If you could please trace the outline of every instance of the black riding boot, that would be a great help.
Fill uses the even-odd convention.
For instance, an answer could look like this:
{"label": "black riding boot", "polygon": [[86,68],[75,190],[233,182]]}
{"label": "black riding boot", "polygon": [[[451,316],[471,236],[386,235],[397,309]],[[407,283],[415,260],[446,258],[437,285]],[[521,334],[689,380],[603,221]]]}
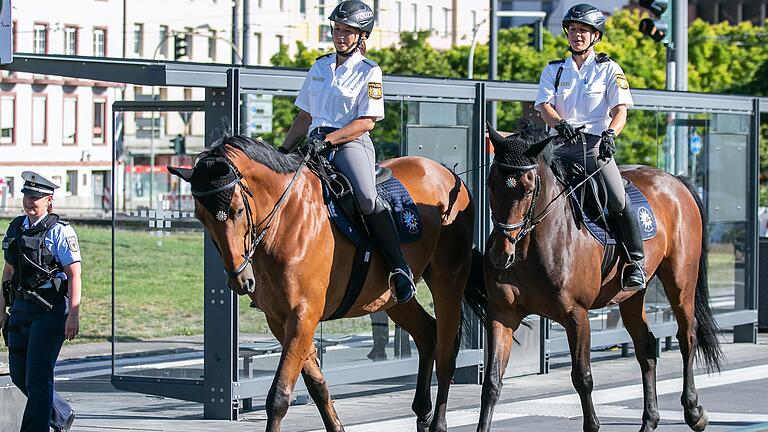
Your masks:
{"label": "black riding boot", "polygon": [[391,271],[388,282],[393,284],[396,298],[398,303],[404,303],[408,301],[415,295],[416,291],[415,285],[412,274],[408,265],[403,256],[394,221],[388,207],[382,200],[377,198],[375,207],[373,213],[365,216],[373,237],[382,251],[390,266]]}
{"label": "black riding boot", "polygon": [[635,291],[645,289],[646,285],[644,265],[644,256],[643,243],[638,222],[632,209],[628,195],[625,199],[625,206],[623,210],[614,214],[614,218],[627,253],[629,262],[622,270],[622,290],[627,291]]}

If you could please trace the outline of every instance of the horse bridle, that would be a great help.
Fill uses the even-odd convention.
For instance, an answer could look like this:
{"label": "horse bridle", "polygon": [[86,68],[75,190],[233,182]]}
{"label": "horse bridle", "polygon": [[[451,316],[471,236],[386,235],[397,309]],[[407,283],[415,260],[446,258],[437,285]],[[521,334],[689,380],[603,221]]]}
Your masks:
{"label": "horse bridle", "polygon": [[[308,153],[301,162],[290,182],[270,212],[257,224],[253,224],[253,212],[251,208],[250,201],[247,197],[253,198],[253,194],[243,181],[243,176],[234,164],[227,158],[223,158],[236,175],[236,179],[225,185],[208,191],[196,191],[192,189],[191,194],[196,197],[209,196],[233,188],[239,184],[241,197],[244,203],[247,223],[250,229],[243,238],[243,252],[242,256],[243,260],[238,267],[231,271],[227,271],[228,277],[236,277],[240,275],[252,261],[255,251],[265,236],[267,231],[271,226],[271,222],[287,199],[289,193],[302,170],[309,158],[310,154]],[[251,239],[250,248],[247,239],[250,234]],[[257,236],[257,231],[262,225],[263,227]],[[204,158],[198,158],[198,162]]]}
{"label": "horse bridle", "polygon": [[[537,198],[540,191],[540,176],[536,172],[535,182],[535,186],[532,199],[529,207],[522,221],[511,224],[499,221],[495,216],[492,209],[490,213],[492,224],[496,228],[514,245],[518,242],[533,229],[538,222],[534,222],[533,214]],[[518,166],[505,164],[494,160],[492,164],[504,170],[519,173],[521,176],[528,172],[537,168],[537,164]],[[513,236],[510,232],[519,229],[517,234]]]}

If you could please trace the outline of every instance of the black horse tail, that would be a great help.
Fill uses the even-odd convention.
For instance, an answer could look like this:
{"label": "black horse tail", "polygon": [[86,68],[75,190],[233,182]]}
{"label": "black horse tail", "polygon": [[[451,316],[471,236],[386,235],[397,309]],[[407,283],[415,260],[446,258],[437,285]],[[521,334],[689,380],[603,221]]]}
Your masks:
{"label": "black horse tail", "polygon": [[[472,259],[470,275],[464,293],[464,303],[472,310],[483,326],[485,326],[487,319],[488,297],[483,275],[483,255],[477,248],[473,248],[472,253]],[[471,325],[472,315],[466,313],[462,315],[463,326],[467,326]]]}
{"label": "black horse tail", "polygon": [[696,322],[696,336],[698,344],[698,353],[702,355],[696,359],[704,364],[708,372],[720,371],[721,365],[725,358],[718,336],[720,329],[714,317],[709,303],[708,278],[707,272],[708,258],[708,234],[707,219],[703,204],[695,188],[686,176],[676,176],[690,192],[696,202],[702,221],[702,241],[697,284],[696,288],[694,317]]}

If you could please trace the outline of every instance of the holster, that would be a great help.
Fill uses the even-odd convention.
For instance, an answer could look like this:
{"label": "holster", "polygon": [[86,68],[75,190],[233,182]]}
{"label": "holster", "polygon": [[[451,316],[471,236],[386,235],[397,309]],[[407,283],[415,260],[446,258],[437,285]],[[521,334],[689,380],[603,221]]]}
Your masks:
{"label": "holster", "polygon": [[5,301],[6,307],[10,307],[12,305],[14,298],[14,289],[12,288],[12,284],[11,280],[7,280],[2,283],[2,294]]}

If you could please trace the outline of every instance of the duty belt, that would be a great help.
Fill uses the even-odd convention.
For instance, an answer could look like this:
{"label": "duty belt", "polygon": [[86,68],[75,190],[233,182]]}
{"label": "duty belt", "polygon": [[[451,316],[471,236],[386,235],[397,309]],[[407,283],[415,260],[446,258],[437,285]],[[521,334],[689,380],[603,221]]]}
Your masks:
{"label": "duty belt", "polygon": [[309,138],[319,133],[328,134],[337,130],[338,130],[338,128],[330,127],[319,127],[312,129],[308,134]]}

